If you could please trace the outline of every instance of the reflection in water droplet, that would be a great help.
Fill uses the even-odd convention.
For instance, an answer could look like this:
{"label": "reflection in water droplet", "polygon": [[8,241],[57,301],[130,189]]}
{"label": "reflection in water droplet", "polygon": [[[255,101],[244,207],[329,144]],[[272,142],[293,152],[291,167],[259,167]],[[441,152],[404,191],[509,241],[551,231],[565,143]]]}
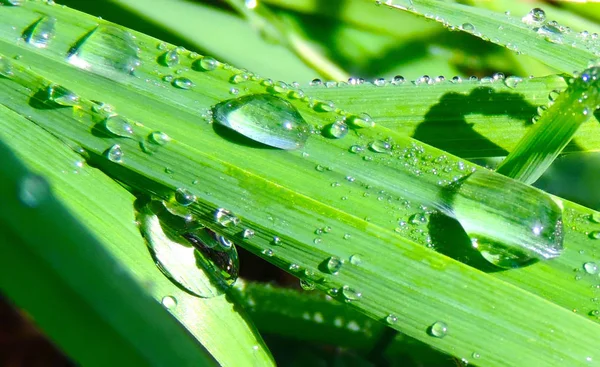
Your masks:
{"label": "reflection in water droplet", "polygon": [[315,283],[307,280],[301,279],[300,281],[300,285],[303,290],[310,291],[315,289],[316,287]]}
{"label": "reflection in water droplet", "polygon": [[229,227],[236,226],[240,223],[240,219],[238,218],[228,210],[223,208],[219,208],[215,211],[214,216],[214,218],[217,223],[224,227]]}
{"label": "reflection in water droplet", "polygon": [[181,218],[170,214],[158,203],[149,203],[141,208],[137,215],[140,230],[146,241],[159,269],[172,281],[180,287],[195,295],[206,298],[217,296],[227,291],[236,282],[239,266],[237,252],[234,245],[226,249],[220,245],[214,233],[202,227],[197,223],[192,225]]}
{"label": "reflection in water droplet", "polygon": [[41,176],[35,175],[27,175],[18,183],[18,198],[21,203],[27,207],[34,208],[38,206],[50,196],[50,187],[46,179]]}
{"label": "reflection in water droplet", "polygon": [[118,144],[115,144],[105,151],[105,155],[110,161],[115,162],[117,163],[122,162],[124,154],[124,153],[121,148]]}
{"label": "reflection in water droplet", "polygon": [[34,46],[39,48],[43,48],[47,47],[49,43],[55,34],[55,28],[56,18],[53,17],[43,16],[31,25],[23,32],[22,37],[26,42]]}
{"label": "reflection in water droplet", "polygon": [[167,309],[172,309],[176,307],[177,305],[177,301],[175,297],[171,296],[166,296],[162,298],[161,302],[163,306]]}
{"label": "reflection in water droplet", "polygon": [[[448,187],[445,198],[448,207],[441,209],[457,219],[471,239],[475,248],[490,262],[500,267],[511,268],[527,265],[536,260],[545,260],[554,258],[560,255],[563,249],[563,235],[562,210],[547,194],[524,184],[516,185],[514,181],[485,170],[478,170]],[[485,201],[480,198],[490,198]]]}
{"label": "reflection in water droplet", "polygon": [[100,25],[85,35],[69,50],[68,57],[68,61],[72,64],[80,68],[109,77],[115,77],[119,74],[132,74],[135,69],[140,65],[140,60],[138,57],[138,48],[132,36],[127,32],[114,26]]}
{"label": "reflection in water droplet", "polygon": [[428,331],[430,335],[435,337],[442,338],[446,336],[448,331],[448,327],[446,323],[442,321],[438,321],[431,325]]}
{"label": "reflection in water droplet", "polygon": [[310,127],[294,107],[284,99],[266,94],[256,94],[242,97],[217,104],[213,109],[214,121],[260,143],[282,149],[296,149],[302,147],[310,134]]}

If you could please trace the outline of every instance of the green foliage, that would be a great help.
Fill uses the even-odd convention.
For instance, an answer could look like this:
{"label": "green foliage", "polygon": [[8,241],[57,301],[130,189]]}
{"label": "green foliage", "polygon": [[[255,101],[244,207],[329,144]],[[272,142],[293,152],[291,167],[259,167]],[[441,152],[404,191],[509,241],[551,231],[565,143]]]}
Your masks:
{"label": "green foliage", "polygon": [[[8,21],[0,29],[0,137],[10,164],[1,170],[6,205],[1,210],[2,245],[7,253],[1,290],[30,312],[53,339],[72,356],[84,364],[102,364],[97,349],[83,347],[72,333],[85,328],[98,329],[96,340],[110,350],[105,362],[121,363],[119,345],[132,364],[199,364],[215,360],[222,365],[272,365],[274,360],[258,332],[353,348],[359,356],[343,363],[398,362],[405,358],[431,365],[450,363],[444,353],[482,366],[588,364],[600,361],[595,342],[599,331],[594,247],[600,237],[600,213],[525,185],[535,181],[561,153],[599,151],[597,66],[584,70],[600,49],[597,38],[576,28],[584,16],[553,7],[516,16],[481,7],[427,0],[383,2],[334,1],[226,1],[245,21],[226,9],[192,1],[123,0],[107,4],[106,20],[42,1],[25,1],[19,6],[5,1],[0,13]],[[229,248],[232,242],[301,279],[304,288],[326,292],[330,299],[245,282],[223,294],[237,270]],[[29,288],[37,281],[73,300],[65,328],[47,302],[22,291],[26,280]],[[49,205],[31,205],[31,197],[16,194],[33,171],[50,181]],[[495,174],[466,160],[508,155]],[[33,214],[47,232],[31,235],[22,217]],[[70,2],[88,13],[103,11],[91,2]],[[293,355],[306,363],[323,358],[304,352]],[[71,225],[59,226],[55,220],[68,210]],[[286,345],[268,343],[277,357]],[[562,23],[550,23],[551,13]],[[157,327],[147,331],[148,319]]]}

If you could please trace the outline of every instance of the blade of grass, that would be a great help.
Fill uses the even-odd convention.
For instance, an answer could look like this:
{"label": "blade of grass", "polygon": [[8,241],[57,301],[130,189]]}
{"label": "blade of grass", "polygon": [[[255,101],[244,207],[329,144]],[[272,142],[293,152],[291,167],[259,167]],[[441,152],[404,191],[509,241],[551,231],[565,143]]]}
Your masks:
{"label": "blade of grass", "polygon": [[[600,106],[600,101],[598,67],[593,67],[572,78],[569,87],[557,97],[553,104],[540,116],[538,121],[527,133],[508,156],[502,162],[497,168],[497,172],[527,183],[534,183],[546,170],[570,141],[582,124],[587,121]],[[600,132],[596,123],[596,135]]]}

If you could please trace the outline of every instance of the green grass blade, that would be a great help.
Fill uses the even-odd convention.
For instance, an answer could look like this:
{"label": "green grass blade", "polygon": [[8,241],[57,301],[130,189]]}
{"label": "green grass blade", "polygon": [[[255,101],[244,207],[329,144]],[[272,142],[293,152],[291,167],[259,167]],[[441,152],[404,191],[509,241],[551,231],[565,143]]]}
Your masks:
{"label": "green grass blade", "polygon": [[541,176],[569,142],[583,123],[589,120],[592,115],[600,106],[600,100],[598,80],[598,67],[593,67],[584,71],[573,78],[568,88],[558,96],[552,105],[541,116],[535,125],[527,133],[511,153],[502,162],[497,168],[497,172],[527,183],[533,183]]}
{"label": "green grass blade", "polygon": [[532,56],[552,67],[567,73],[585,69],[590,61],[596,58],[595,53],[599,47],[598,40],[587,37],[581,37],[577,33],[560,30],[560,25],[550,25],[545,17],[538,22],[527,24],[518,17],[451,2],[444,2],[429,0],[397,0],[384,3],[390,5],[381,5],[402,10],[437,21],[454,30],[461,30],[509,49],[516,52]]}
{"label": "green grass blade", "polygon": [[[113,364],[139,365],[196,364],[216,365],[213,358],[156,302],[131,278],[126,270],[111,255],[53,195],[46,181],[35,175],[10,151],[4,143],[0,143],[0,155],[4,158],[0,173],[3,205],[0,211],[0,244],[2,251],[0,286],[3,292],[33,315],[36,322],[63,348],[78,361],[87,365],[98,366]],[[18,126],[30,123],[24,118],[0,105],[0,121]],[[20,144],[40,143],[36,136],[24,136]],[[19,140],[19,135],[12,135],[11,140]]]}

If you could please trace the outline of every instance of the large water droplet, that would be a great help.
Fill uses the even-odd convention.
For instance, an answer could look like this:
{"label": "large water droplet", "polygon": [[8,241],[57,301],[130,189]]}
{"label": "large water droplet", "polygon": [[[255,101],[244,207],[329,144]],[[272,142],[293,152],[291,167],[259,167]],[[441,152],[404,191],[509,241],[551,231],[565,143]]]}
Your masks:
{"label": "large water droplet", "polygon": [[596,274],[599,272],[599,268],[597,264],[594,262],[587,262],[583,264],[583,266],[584,270],[589,274]]}
{"label": "large water droplet", "polygon": [[180,63],[178,62],[180,61],[178,51],[177,53],[177,48],[173,48],[159,56],[159,63],[160,63],[165,66],[171,67],[175,66]]}
{"label": "large water droplet", "polygon": [[209,56],[205,56],[200,59],[195,61],[192,66],[194,70],[201,71],[210,71],[216,69],[218,65],[218,61],[217,61],[213,58]]}
{"label": "large water droplet", "polygon": [[168,309],[172,309],[176,307],[177,305],[177,301],[175,297],[171,296],[166,296],[162,298],[161,302],[164,307]]}
{"label": "large water droplet", "polygon": [[428,331],[430,335],[434,336],[435,337],[442,338],[446,336],[448,332],[448,326],[445,322],[441,321],[437,321],[432,325],[431,325]]}
{"label": "large water droplet", "polygon": [[347,135],[348,131],[348,126],[342,121],[337,121],[327,126],[324,131],[326,136],[337,139],[342,138]]}
{"label": "large water droplet", "polygon": [[478,170],[447,188],[447,204],[450,210],[449,214],[455,217],[460,223],[472,240],[474,247],[491,263],[504,268],[513,268],[526,265],[536,260],[545,260],[554,258],[560,255],[563,249],[563,235],[562,210],[547,194],[524,184],[519,184],[503,176],[484,170]]}
{"label": "large water droplet", "polygon": [[294,107],[284,99],[267,94],[259,94],[257,95],[249,95],[217,104],[213,109],[213,115],[215,122],[227,127],[255,141],[274,147],[282,149],[296,149],[302,147],[310,134],[310,127]]}
{"label": "large water droplet", "polygon": [[179,77],[174,79],[173,78],[172,85],[180,89],[184,89],[187,90],[191,89],[194,85],[194,84],[190,79],[183,77]]}
{"label": "large water droplet", "polygon": [[339,257],[335,256],[330,256],[326,261],[325,266],[328,272],[332,274],[337,274],[341,268],[343,264],[342,260]]}
{"label": "large water droplet", "polygon": [[522,18],[522,22],[529,25],[537,25],[545,21],[546,17],[546,15],[543,9],[539,8],[533,8],[529,13]]}
{"label": "large water droplet", "polygon": [[128,138],[133,138],[134,134],[133,128],[131,124],[124,118],[119,115],[112,115],[104,120],[104,126],[107,131],[112,134],[116,136]]}
{"label": "large water droplet", "polygon": [[18,198],[21,203],[27,207],[34,208],[38,206],[50,196],[50,187],[47,181],[42,176],[34,175],[27,175],[19,182],[18,189]]}
{"label": "large water droplet", "polygon": [[236,282],[239,266],[237,254],[235,246],[225,247],[220,244],[214,233],[196,224],[194,229],[190,229],[190,223],[168,213],[160,203],[150,203],[141,208],[137,216],[141,232],[160,270],[172,281],[182,288],[195,295],[206,298],[217,296],[227,291]]}
{"label": "large water droplet", "polygon": [[228,210],[223,208],[219,208],[215,211],[214,215],[215,221],[219,224],[224,227],[229,227],[236,226],[240,223],[240,219]]}
{"label": "large water droplet", "polygon": [[353,288],[346,285],[342,287],[341,291],[344,298],[346,302],[356,301],[360,299],[362,297],[362,293],[359,291]]}
{"label": "large water droplet", "polygon": [[385,319],[388,324],[392,325],[398,322],[398,317],[397,316],[393,314],[389,314]]}
{"label": "large water droplet", "polygon": [[46,89],[44,93],[43,98],[49,102],[53,103],[60,106],[76,106],[79,102],[79,96],[70,90],[66,88],[56,84],[50,84]]}
{"label": "large water droplet", "polygon": [[109,77],[117,77],[117,74],[131,74],[140,64],[140,60],[138,57],[138,48],[131,34],[114,26],[100,25],[85,35],[69,50],[68,57],[68,61],[75,66]]}
{"label": "large water droplet", "polygon": [[49,43],[55,34],[55,28],[56,18],[53,17],[43,16],[31,25],[23,32],[22,37],[26,42],[34,46],[39,48],[43,48],[47,47]]}

